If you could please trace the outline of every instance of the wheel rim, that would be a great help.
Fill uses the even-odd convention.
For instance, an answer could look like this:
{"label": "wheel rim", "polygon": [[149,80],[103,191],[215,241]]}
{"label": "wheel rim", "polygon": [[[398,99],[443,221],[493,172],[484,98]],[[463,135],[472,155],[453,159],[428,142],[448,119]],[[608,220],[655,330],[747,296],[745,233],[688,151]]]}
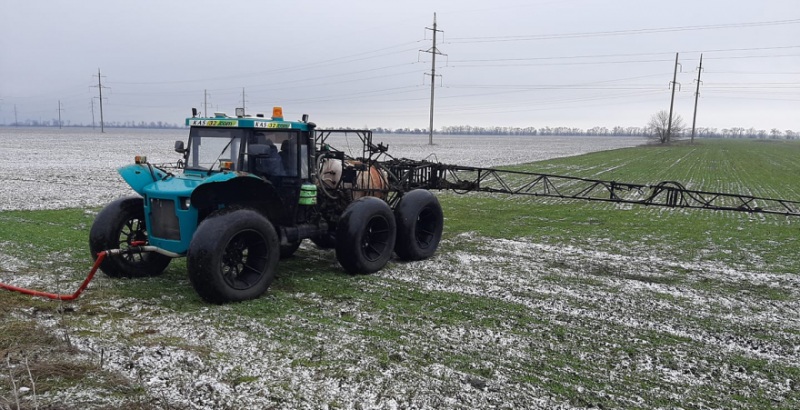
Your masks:
{"label": "wheel rim", "polygon": [[421,211],[416,220],[415,233],[415,239],[418,246],[423,249],[428,248],[431,244],[435,237],[437,221],[436,215],[432,208],[426,207]]}
{"label": "wheel rim", "polygon": [[266,239],[261,233],[253,230],[238,232],[228,243],[223,253],[221,263],[221,272],[226,283],[233,288],[239,290],[248,289],[257,284],[264,274],[269,260],[269,251]]}
{"label": "wheel rim", "polygon": [[[123,223],[120,229],[117,248],[124,248],[131,247],[134,242],[147,242],[148,238],[145,222],[142,219],[134,218]],[[121,255],[127,262],[136,264],[146,262],[147,260],[147,253],[139,252],[135,252],[133,253],[125,253]]]}
{"label": "wheel rim", "polygon": [[381,258],[387,249],[390,237],[389,223],[387,219],[381,216],[375,216],[368,221],[361,243],[362,252],[364,256],[368,261],[373,262]]}

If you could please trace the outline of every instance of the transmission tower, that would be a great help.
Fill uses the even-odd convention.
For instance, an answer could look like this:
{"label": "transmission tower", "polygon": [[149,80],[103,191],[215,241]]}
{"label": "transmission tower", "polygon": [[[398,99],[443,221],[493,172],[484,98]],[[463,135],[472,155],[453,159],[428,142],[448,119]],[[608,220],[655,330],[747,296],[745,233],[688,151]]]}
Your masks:
{"label": "transmission tower", "polygon": [[246,113],[246,98],[245,89],[243,86],[242,93],[242,115],[244,116]]}
{"label": "transmission tower", "polygon": [[103,104],[102,89],[105,88],[111,88],[102,85],[101,80],[102,76],[101,75],[100,69],[98,67],[98,85],[96,86],[92,86],[91,88],[97,87],[99,91],[100,112],[101,120],[100,119],[101,125],[101,133],[104,133],[104,123],[103,108]]}
{"label": "transmission tower", "polygon": [[696,125],[697,110],[699,95],[699,89],[701,81],[700,80],[702,69],[703,71],[702,64],[702,59],[703,55],[701,53],[700,61],[698,69],[697,86],[695,96],[695,101],[693,119],[692,130],[691,141],[692,145],[694,140],[695,135]]}
{"label": "transmission tower", "polygon": [[436,14],[434,12],[433,24],[433,28],[426,27],[426,30],[431,30],[433,34],[432,43],[432,47],[427,50],[420,50],[421,52],[430,53],[432,56],[432,60],[431,73],[425,75],[430,75],[431,79],[431,89],[430,112],[429,137],[429,145],[433,145],[433,134],[434,112],[434,102],[435,80],[436,55],[442,55],[446,56],[446,54],[441,53],[436,46],[436,42],[437,32],[444,32],[437,29]]}
{"label": "transmission tower", "polygon": [[203,104],[204,108],[204,117],[207,118],[208,118],[207,112],[208,104],[207,99],[209,95],[206,89],[204,89],[204,100]]}
{"label": "transmission tower", "polygon": [[94,97],[90,99],[91,108],[92,120],[92,125],[93,129],[97,129],[95,127],[95,119],[94,110],[94,106],[93,101],[94,103]]}
{"label": "transmission tower", "polygon": [[65,110],[61,108],[61,103],[59,99],[58,104],[58,113],[59,129],[62,129],[62,124],[61,113]]}
{"label": "transmission tower", "polygon": [[676,55],[673,80],[670,84],[672,89],[672,93],[670,107],[668,125],[666,142],[669,143],[671,140],[671,133],[672,125],[673,111],[675,91],[675,87],[677,84],[680,88],[680,84],[676,82],[679,63],[678,60],[679,53],[676,53]]}

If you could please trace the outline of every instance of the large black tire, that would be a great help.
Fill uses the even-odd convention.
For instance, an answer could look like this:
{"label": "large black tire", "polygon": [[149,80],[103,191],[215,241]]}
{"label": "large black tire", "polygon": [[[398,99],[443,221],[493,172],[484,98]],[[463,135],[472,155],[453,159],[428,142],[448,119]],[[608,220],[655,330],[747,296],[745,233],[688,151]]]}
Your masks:
{"label": "large black tire", "polygon": [[[99,252],[111,249],[127,248],[134,242],[148,241],[148,237],[144,214],[144,203],[142,197],[125,197],[110,203],[100,211],[94,221],[90,231],[89,246],[92,257],[97,260]],[[141,252],[108,257],[104,258],[99,267],[105,274],[111,277],[144,277],[160,275],[166,269],[172,258],[153,252]]]}
{"label": "large black tire", "polygon": [[294,242],[290,242],[285,245],[280,243],[280,250],[279,254],[281,259],[285,259],[293,256],[302,243],[302,239]]}
{"label": "large black tire", "polygon": [[275,278],[280,252],[278,236],[272,224],[263,215],[251,210],[227,210],[223,209],[205,219],[199,226],[191,241],[187,256],[187,268],[190,280],[197,293],[207,302],[219,304],[229,302],[236,302],[258,298],[265,292]]}
{"label": "large black tire", "polygon": [[395,209],[395,213],[397,228],[397,238],[394,249],[400,259],[412,261],[426,259],[434,254],[441,239],[443,228],[443,212],[437,197],[427,190],[419,189],[410,192],[403,196]]}
{"label": "large black tire", "polygon": [[349,205],[342,214],[337,225],[335,249],[337,260],[348,273],[355,274],[365,274],[375,272],[383,268],[391,257],[395,242],[396,230],[396,223],[390,207],[386,202],[374,197],[362,197]]}

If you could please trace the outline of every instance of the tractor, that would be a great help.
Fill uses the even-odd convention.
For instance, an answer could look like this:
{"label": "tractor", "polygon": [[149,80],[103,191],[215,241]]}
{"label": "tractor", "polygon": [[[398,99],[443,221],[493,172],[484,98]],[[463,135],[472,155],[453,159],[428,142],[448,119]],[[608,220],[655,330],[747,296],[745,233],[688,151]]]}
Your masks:
{"label": "tractor", "polygon": [[437,249],[443,230],[443,213],[437,197],[425,189],[403,189],[390,183],[390,171],[375,161],[375,154],[385,153],[387,146],[373,146],[370,131],[355,131],[364,141],[363,158],[351,158],[327,144],[327,136],[340,131],[318,130],[305,114],[300,121],[285,121],[280,107],[275,107],[271,117],[245,115],[239,111],[234,118],[218,112],[212,118],[199,118],[196,109],[186,123],[189,128],[188,142],[176,141],[174,150],[183,156],[174,166],[150,164],[145,156],[136,156],[134,163],[117,169],[121,176],[138,195],[119,199],[100,210],[91,228],[89,246],[93,258],[105,250],[122,249],[119,255],[102,260],[98,268],[111,277],[147,277],[161,274],[173,258],[186,257],[190,282],[199,295],[209,303],[237,302],[257,298],[265,292],[276,277],[279,259],[290,257],[307,238],[321,248],[334,248],[337,260],[350,274],[368,274],[382,269],[395,252],[401,260],[420,260],[430,257]]}

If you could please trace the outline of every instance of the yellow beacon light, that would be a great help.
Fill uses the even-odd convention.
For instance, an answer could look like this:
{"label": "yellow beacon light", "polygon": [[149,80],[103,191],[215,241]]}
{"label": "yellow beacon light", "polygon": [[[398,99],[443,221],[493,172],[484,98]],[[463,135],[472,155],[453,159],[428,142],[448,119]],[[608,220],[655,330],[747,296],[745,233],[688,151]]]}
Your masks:
{"label": "yellow beacon light", "polygon": [[220,168],[224,170],[229,170],[232,168],[233,162],[229,161],[221,161],[220,164]]}
{"label": "yellow beacon light", "polygon": [[273,111],[272,118],[275,119],[283,119],[282,107],[273,107]]}
{"label": "yellow beacon light", "polygon": [[135,156],[135,164],[145,164],[147,161],[147,157],[145,156]]}

